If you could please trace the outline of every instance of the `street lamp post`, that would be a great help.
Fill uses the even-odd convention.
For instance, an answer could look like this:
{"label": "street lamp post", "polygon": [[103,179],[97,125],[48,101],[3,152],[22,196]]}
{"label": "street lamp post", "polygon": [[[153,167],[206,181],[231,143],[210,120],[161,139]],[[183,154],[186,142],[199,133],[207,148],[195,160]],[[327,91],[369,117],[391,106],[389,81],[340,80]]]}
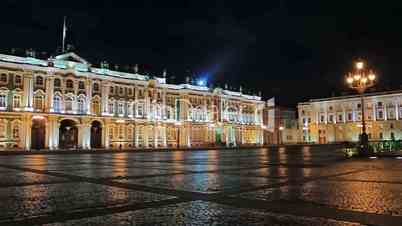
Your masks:
{"label": "street lamp post", "polygon": [[371,87],[375,85],[376,75],[372,70],[366,69],[363,61],[358,61],[355,65],[355,69],[351,72],[346,75],[346,81],[349,87],[356,90],[360,95],[361,101],[362,123],[362,133],[360,137],[360,154],[368,154],[368,136],[366,132],[365,112],[364,101],[364,93],[366,89]]}

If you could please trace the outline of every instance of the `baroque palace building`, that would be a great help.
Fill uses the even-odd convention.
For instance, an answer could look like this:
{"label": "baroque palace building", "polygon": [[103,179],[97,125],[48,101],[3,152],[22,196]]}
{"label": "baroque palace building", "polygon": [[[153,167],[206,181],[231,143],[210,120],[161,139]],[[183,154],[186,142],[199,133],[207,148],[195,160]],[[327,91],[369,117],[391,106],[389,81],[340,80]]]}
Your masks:
{"label": "baroque palace building", "polygon": [[[298,103],[299,127],[300,140],[304,142],[325,143],[352,141],[358,141],[362,130],[362,115],[361,96],[354,95],[345,96],[321,99],[313,99],[308,102]],[[402,90],[396,91],[369,93],[364,95],[364,112],[369,140],[383,140],[402,139]]]}
{"label": "baroque palace building", "polygon": [[219,145],[231,146],[252,145],[263,145],[263,135],[262,114],[264,103],[260,97],[248,95],[219,88],[211,89],[205,86],[197,86],[189,84],[166,84],[166,71],[159,77],[139,74],[137,68],[131,73],[110,70],[105,64],[100,68],[93,67],[85,60],[74,53],[66,53],[50,59],[43,60],[32,57],[23,57],[0,54],[0,149],[60,149],[121,148],[125,149],[138,148],[201,147]]}

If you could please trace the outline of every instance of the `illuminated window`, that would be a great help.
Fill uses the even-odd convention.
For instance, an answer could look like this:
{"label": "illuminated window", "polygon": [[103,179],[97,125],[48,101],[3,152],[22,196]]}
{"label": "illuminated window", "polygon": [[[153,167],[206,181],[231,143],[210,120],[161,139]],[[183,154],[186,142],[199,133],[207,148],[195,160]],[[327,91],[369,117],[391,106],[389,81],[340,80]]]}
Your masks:
{"label": "illuminated window", "polygon": [[78,113],[81,114],[85,114],[85,101],[83,97],[80,97],[78,100]]}
{"label": "illuminated window", "polygon": [[122,124],[119,128],[119,139],[123,139],[124,137],[124,128]]}
{"label": "illuminated window", "polygon": [[71,97],[66,97],[65,100],[65,111],[72,111],[73,109],[73,98]]}
{"label": "illuminated window", "polygon": [[100,114],[100,104],[98,100],[93,100],[92,103],[92,113],[98,115]]}
{"label": "illuminated window", "polygon": [[15,124],[14,124],[12,132],[13,134],[13,138],[16,139],[20,138],[20,127],[18,123],[17,123]]}
{"label": "illuminated window", "polygon": [[53,106],[54,112],[61,112],[61,97],[57,95],[55,97],[54,95],[53,102]]}
{"label": "illuminated window", "polygon": [[36,95],[34,98],[34,109],[38,111],[42,111],[43,109],[43,103],[44,105],[43,101],[44,103],[43,98],[44,100],[43,96],[39,95]]}

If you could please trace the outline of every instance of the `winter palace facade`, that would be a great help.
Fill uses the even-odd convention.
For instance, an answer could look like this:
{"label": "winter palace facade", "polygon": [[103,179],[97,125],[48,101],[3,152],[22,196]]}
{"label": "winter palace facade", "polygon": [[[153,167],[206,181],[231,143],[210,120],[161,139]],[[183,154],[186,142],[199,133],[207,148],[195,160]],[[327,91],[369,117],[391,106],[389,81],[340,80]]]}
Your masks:
{"label": "winter palace facade", "polygon": [[[362,115],[361,96],[352,95],[350,96],[344,96],[320,99],[313,99],[308,102],[299,103],[298,106],[300,140],[304,142],[322,143],[326,143],[350,141],[358,141],[362,130]],[[402,139],[402,90],[396,91],[369,93],[364,96],[364,113],[367,127],[367,133],[370,140],[383,140]]]}
{"label": "winter palace facade", "polygon": [[205,86],[197,86],[189,84],[166,84],[165,73],[158,77],[139,74],[136,69],[131,73],[121,72],[104,67],[96,68],[74,53],[68,53],[44,60],[32,57],[22,57],[0,54],[0,149],[89,149],[106,148],[110,149],[200,147],[219,145],[226,146],[263,145],[263,134],[262,115],[264,104],[260,97],[248,95],[219,88],[211,89]]}

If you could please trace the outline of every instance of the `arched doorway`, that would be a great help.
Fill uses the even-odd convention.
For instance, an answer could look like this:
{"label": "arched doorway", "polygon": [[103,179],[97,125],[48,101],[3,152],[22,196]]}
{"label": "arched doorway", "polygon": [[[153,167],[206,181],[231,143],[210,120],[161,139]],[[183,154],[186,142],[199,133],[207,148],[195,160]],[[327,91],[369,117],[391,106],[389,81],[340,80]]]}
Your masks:
{"label": "arched doorway", "polygon": [[62,120],[60,124],[59,135],[59,147],[62,148],[76,148],[78,143],[78,127],[77,129],[76,124],[73,120],[65,119],[67,120]]}
{"label": "arched doorway", "polygon": [[98,121],[93,121],[91,124],[91,138],[90,142],[91,148],[101,148],[102,146],[102,126],[100,122]]}
{"label": "arched doorway", "polygon": [[32,122],[31,133],[31,149],[35,149],[37,150],[45,148],[45,139],[46,127],[46,123],[44,118],[40,117],[41,118],[34,118]]}

